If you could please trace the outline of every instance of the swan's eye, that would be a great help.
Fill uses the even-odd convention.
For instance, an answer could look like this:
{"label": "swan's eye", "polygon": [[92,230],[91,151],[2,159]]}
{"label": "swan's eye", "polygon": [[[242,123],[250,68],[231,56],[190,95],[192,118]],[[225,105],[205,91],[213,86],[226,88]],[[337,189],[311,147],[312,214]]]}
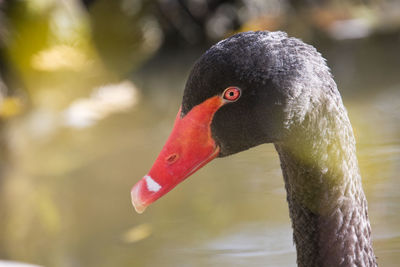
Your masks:
{"label": "swan's eye", "polygon": [[240,88],[236,87],[229,87],[224,91],[223,96],[223,98],[229,101],[235,101],[240,97],[241,93],[241,92]]}

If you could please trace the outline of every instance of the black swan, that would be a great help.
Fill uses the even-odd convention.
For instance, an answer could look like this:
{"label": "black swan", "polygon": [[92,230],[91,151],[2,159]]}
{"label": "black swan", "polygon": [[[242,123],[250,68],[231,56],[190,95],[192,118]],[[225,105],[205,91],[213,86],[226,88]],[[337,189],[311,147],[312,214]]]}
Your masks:
{"label": "black swan", "polygon": [[239,33],[212,46],[194,65],[185,88],[182,105],[170,136],[151,169],[131,190],[132,202],[137,212],[141,213],[150,204],[168,192],[179,183],[216,157],[224,157],[264,143],[273,143],[280,157],[297,252],[298,266],[377,266],[371,242],[371,230],[367,212],[367,203],[362,187],[355,150],[355,141],[351,125],[336,85],[322,56],[312,47],[295,38],[289,38],[284,32],[260,32]]}

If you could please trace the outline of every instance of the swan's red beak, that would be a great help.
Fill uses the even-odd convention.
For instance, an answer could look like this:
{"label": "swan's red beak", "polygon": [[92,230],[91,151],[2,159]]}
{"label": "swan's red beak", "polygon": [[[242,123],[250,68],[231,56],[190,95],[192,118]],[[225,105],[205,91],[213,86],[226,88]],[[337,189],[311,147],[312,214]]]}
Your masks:
{"label": "swan's red beak", "polygon": [[181,119],[181,111],[178,112],[173,129],[166,143],[161,151],[149,173],[142,178],[131,190],[132,203],[135,209],[138,213],[142,213],[146,207],[171,190],[178,184],[213,159],[219,155],[219,148],[216,144],[211,135],[211,130],[210,126],[215,113],[224,103],[223,99],[219,96],[215,96],[208,99],[202,103],[192,108],[192,110]]}

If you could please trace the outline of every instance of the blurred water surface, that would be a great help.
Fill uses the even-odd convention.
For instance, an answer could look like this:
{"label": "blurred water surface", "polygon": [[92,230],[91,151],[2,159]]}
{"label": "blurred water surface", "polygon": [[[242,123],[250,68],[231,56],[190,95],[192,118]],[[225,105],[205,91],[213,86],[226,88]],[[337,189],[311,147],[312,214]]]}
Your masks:
{"label": "blurred water surface", "polygon": [[[2,177],[3,199],[1,206],[1,223],[0,256],[6,259],[29,262],[45,266],[252,266],[295,266],[295,252],[282,177],[277,154],[271,144],[263,145],[242,153],[213,161],[154,204],[142,215],[135,214],[130,202],[130,189],[150,168],[168,136],[179,107],[186,78],[190,68],[200,51],[182,53],[176,51],[159,55],[135,73],[132,78],[140,89],[140,98],[131,109],[100,119],[90,127],[72,128],[61,125],[51,128],[60,121],[37,111],[10,122],[7,128],[10,151],[10,164]],[[384,46],[364,45],[343,56],[340,47],[333,50],[328,46],[320,46],[334,72],[356,134],[359,160],[364,186],[369,203],[369,212],[372,225],[375,251],[381,266],[396,266],[400,260],[400,180],[400,84],[398,56],[397,46],[384,43]],[[362,60],[367,53],[377,60],[366,65]],[[42,124],[37,131],[37,123],[31,124],[38,119]],[[378,62],[389,57],[385,64]]]}

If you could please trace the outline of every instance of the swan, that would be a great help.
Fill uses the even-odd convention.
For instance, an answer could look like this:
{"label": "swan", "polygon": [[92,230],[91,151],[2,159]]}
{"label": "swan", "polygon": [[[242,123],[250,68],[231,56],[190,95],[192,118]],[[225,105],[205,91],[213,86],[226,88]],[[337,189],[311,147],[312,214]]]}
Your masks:
{"label": "swan", "polygon": [[176,118],[172,132],[150,171],[131,190],[132,202],[137,212],[141,213],[150,204],[168,192],[178,184],[214,158],[227,156],[264,143],[273,143],[279,155],[286,191],[293,231],[293,238],[296,246],[298,266],[377,266],[372,244],[366,197],[363,191],[356,155],[354,134],[339,92],[324,59],[316,49],[298,39],[289,37],[283,32],[258,31],[239,33],[217,43],[202,55],[194,65],[186,83],[182,104]]}

